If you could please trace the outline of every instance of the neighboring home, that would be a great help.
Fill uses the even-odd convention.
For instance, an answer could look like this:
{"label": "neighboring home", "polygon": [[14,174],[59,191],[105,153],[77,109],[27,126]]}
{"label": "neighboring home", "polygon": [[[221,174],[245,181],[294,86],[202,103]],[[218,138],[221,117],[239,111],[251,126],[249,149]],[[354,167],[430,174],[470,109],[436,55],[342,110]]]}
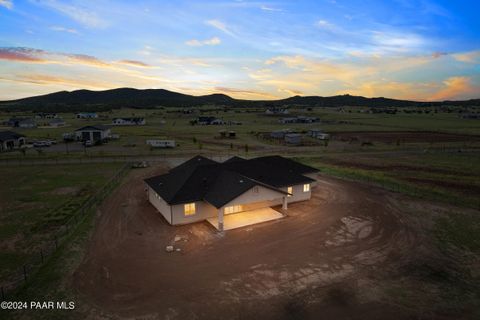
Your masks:
{"label": "neighboring home", "polygon": [[288,109],[284,108],[280,108],[274,107],[273,108],[269,108],[265,110],[265,114],[268,115],[280,115],[289,114],[289,113]]}
{"label": "neighboring home", "polygon": [[152,146],[150,147],[159,148],[175,148],[176,146],[175,140],[157,139],[149,139],[151,140],[146,140],[146,144]]}
{"label": "neighboring home", "polygon": [[284,138],[286,134],[291,133],[291,130],[289,129],[284,129],[280,130],[273,131],[270,133],[270,137],[276,139],[284,139]]}
{"label": "neighboring home", "polygon": [[82,113],[78,113],[76,114],[76,118],[81,119],[91,119],[98,118],[98,117],[97,113],[91,113],[86,112]]}
{"label": "neighboring home", "polygon": [[220,138],[226,138],[235,139],[236,137],[236,132],[234,131],[220,130],[219,133],[220,134]]}
{"label": "neighboring home", "polygon": [[61,127],[66,125],[65,121],[61,118],[55,118],[49,121],[49,126],[54,127]]}
{"label": "neighboring home", "polygon": [[10,118],[9,120],[5,122],[6,124],[12,127],[25,128],[33,128],[37,126],[36,122],[31,118],[19,118],[13,117],[15,118]]}
{"label": "neighboring home", "polygon": [[90,141],[94,142],[107,140],[111,138],[111,130],[109,126],[103,125],[92,125],[90,126],[86,126],[79,129],[75,130],[75,136],[77,141]]}
{"label": "neighboring home", "polygon": [[300,116],[296,116],[298,117],[293,117],[283,118],[279,119],[279,123],[284,123],[282,124],[289,123],[309,123],[318,122],[321,120],[317,117],[312,117]]}
{"label": "neighboring home", "polygon": [[296,145],[300,144],[302,141],[302,135],[297,133],[288,133],[287,135],[286,133],[284,139],[287,144],[291,144]]}
{"label": "neighboring home", "polygon": [[24,145],[26,142],[25,136],[11,131],[0,131],[0,152],[16,149]]}
{"label": "neighboring home", "polygon": [[201,125],[222,125],[225,123],[224,121],[213,116],[199,116],[195,121],[194,119],[194,123]]}
{"label": "neighboring home", "polygon": [[145,125],[146,123],[145,118],[135,117],[133,118],[114,118],[112,122],[113,125]]}
{"label": "neighboring home", "polygon": [[35,118],[42,119],[53,119],[58,117],[59,116],[55,113],[48,113],[40,112],[42,113],[37,113],[35,116]]}
{"label": "neighboring home", "polygon": [[[278,156],[263,157],[246,160],[238,157],[219,163],[201,156],[197,156],[172,169],[166,174],[155,176],[145,180],[147,187],[148,198],[150,202],[172,226],[207,220],[220,231],[224,231],[224,219],[227,224],[237,219],[228,215],[248,215],[251,221],[260,222],[270,220],[272,216],[282,216],[277,212],[269,207],[281,205],[284,210],[288,210],[288,203],[311,199],[311,187],[318,170],[301,164],[292,160]],[[268,217],[263,219],[264,214]]]}
{"label": "neighboring home", "polygon": [[311,129],[308,131],[308,135],[313,138],[315,138],[321,140],[328,140],[330,137],[330,135],[321,131],[322,130],[316,129]]}

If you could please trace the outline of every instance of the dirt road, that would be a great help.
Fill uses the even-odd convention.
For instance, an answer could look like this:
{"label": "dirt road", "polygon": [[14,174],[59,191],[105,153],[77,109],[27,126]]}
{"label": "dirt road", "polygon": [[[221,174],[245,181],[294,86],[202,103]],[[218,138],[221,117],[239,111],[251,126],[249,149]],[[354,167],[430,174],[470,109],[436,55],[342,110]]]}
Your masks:
{"label": "dirt road", "polygon": [[[230,231],[221,237],[207,222],[178,227],[169,226],[147,201],[141,178],[166,170],[161,167],[138,171],[104,203],[87,255],[74,275],[73,283],[85,301],[95,307],[90,317],[161,319],[334,319],[411,319],[412,311],[399,307],[384,294],[392,278],[401,282],[412,262],[421,259],[434,259],[437,254],[423,233],[420,221],[399,207],[403,205],[395,196],[379,189],[321,176],[310,201],[290,205],[287,218]],[[165,252],[165,246],[172,244],[182,251],[170,253]],[[179,236],[181,240],[174,242],[175,236]]]}

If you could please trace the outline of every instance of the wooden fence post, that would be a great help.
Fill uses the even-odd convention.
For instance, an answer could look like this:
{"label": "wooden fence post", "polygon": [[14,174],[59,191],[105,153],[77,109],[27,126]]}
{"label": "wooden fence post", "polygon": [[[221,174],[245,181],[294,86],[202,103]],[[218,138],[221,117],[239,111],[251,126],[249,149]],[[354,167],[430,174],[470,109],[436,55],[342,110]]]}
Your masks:
{"label": "wooden fence post", "polygon": [[40,249],[40,253],[41,261],[42,265],[44,262],[44,258],[43,251],[44,250]]}
{"label": "wooden fence post", "polygon": [[5,295],[4,288],[2,285],[1,290],[2,301],[5,301]]}

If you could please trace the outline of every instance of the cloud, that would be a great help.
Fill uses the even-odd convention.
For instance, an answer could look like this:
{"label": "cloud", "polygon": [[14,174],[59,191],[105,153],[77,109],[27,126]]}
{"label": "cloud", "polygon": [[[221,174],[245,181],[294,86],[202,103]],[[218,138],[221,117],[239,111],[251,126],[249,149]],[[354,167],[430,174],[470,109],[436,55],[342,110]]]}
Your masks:
{"label": "cloud", "polygon": [[462,53],[458,53],[453,55],[454,58],[458,61],[466,63],[479,63],[480,59],[480,50],[476,51],[474,51]]}
{"label": "cloud", "polygon": [[211,45],[209,46],[217,45],[221,43],[221,40],[217,37],[213,37],[213,38],[201,41],[196,39],[193,39],[185,42],[186,45],[193,46],[198,46]]}
{"label": "cloud", "polygon": [[8,9],[12,9],[13,7],[13,2],[10,0],[0,0],[0,6],[2,6]]}
{"label": "cloud", "polygon": [[334,28],[335,26],[331,23],[325,20],[320,20],[316,23],[317,27],[324,29],[330,30]]}
{"label": "cloud", "polygon": [[262,5],[260,8],[261,10],[273,12],[283,12],[284,10],[278,8],[274,8],[266,5]]}
{"label": "cloud", "polygon": [[235,37],[235,35],[226,25],[226,24],[218,20],[212,19],[213,20],[208,20],[205,22],[206,24],[215,28],[233,37]]}
{"label": "cloud", "polygon": [[55,31],[64,32],[75,34],[77,34],[78,36],[79,32],[75,29],[71,28],[67,28],[60,26],[52,26],[48,29]]}
{"label": "cloud", "polygon": [[234,94],[239,98],[243,98],[248,99],[248,97],[260,97],[272,99],[277,97],[269,93],[254,90],[242,89],[233,88],[227,87],[216,87],[213,89],[217,92],[219,92],[229,94]]}
{"label": "cloud", "polygon": [[118,63],[130,66],[139,67],[147,68],[152,66],[150,66],[150,65],[140,61],[132,60],[121,60],[116,63]]}
{"label": "cloud", "polygon": [[62,3],[56,0],[37,0],[36,3],[44,6],[54,10],[70,18],[86,27],[93,28],[104,28],[108,26],[108,22],[97,16],[93,9]]}
{"label": "cloud", "polygon": [[67,54],[66,57],[73,62],[76,63],[98,67],[108,67],[112,64],[103,61],[95,57],[83,54]]}
{"label": "cloud", "polygon": [[431,100],[461,99],[467,95],[476,94],[480,91],[480,87],[475,87],[472,83],[470,77],[460,76],[455,77],[451,77],[443,81],[443,87],[431,97]]}
{"label": "cloud", "polygon": [[48,53],[45,51],[36,49],[20,47],[13,47],[15,48],[8,47],[0,48],[0,60],[6,60],[23,62],[40,63],[48,62],[44,57]]}

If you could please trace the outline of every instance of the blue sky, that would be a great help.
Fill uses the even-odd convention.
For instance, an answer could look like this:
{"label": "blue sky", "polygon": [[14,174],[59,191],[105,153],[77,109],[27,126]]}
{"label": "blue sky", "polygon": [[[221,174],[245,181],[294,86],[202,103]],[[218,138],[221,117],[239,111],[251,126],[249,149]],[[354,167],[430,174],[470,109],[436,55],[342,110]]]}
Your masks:
{"label": "blue sky", "polygon": [[118,1],[0,0],[0,99],[9,99],[64,90],[86,89],[99,90],[119,87],[162,88],[198,95],[218,92],[245,99],[273,99],[297,95],[324,95],[349,94],[423,100],[463,99],[480,97],[480,21],[475,16],[480,10],[480,4],[476,1],[397,0],[389,1],[366,0],[268,1]]}

